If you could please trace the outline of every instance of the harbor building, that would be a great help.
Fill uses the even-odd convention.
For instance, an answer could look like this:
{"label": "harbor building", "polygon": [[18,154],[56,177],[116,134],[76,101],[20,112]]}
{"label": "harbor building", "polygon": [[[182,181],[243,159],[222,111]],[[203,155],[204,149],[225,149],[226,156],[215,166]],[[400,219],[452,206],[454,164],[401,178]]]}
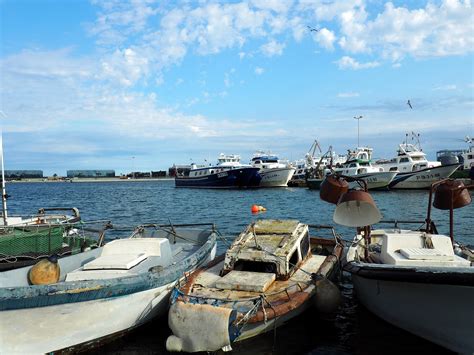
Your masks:
{"label": "harbor building", "polygon": [[115,177],[115,170],[67,170],[67,177],[70,178],[92,178],[111,177]]}
{"label": "harbor building", "polygon": [[43,178],[43,171],[41,170],[6,170],[4,171],[5,179],[8,180],[13,180],[31,178]]}

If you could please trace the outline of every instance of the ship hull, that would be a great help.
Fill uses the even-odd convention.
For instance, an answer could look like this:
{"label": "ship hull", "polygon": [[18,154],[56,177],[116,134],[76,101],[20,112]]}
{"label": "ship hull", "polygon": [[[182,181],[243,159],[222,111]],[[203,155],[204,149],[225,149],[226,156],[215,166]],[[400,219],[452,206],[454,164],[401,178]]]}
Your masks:
{"label": "ship hull", "polygon": [[204,176],[194,177],[175,177],[175,186],[178,187],[201,188],[236,188],[257,187],[260,181],[260,176],[258,173],[258,168],[245,167],[247,168],[240,168],[228,170]]}
{"label": "ship hull", "polygon": [[445,179],[452,175],[458,168],[460,164],[451,164],[453,165],[448,165],[425,169],[413,172],[402,173],[398,173],[388,187],[391,189],[429,189],[432,183],[440,180]]}

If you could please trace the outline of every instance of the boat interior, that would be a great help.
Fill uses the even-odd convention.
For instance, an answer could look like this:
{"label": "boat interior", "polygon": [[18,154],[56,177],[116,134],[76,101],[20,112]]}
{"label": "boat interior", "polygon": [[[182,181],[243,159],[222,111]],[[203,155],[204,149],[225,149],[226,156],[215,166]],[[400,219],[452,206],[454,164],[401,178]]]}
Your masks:
{"label": "boat interior", "polygon": [[358,260],[370,263],[384,264],[397,266],[436,267],[467,267],[472,266],[472,260],[468,260],[469,256],[468,249],[460,246],[454,248],[449,236],[428,233],[424,231],[419,231],[395,229],[389,230],[375,230],[370,233],[370,241],[366,249],[363,235],[359,234],[356,243],[357,247],[350,248],[347,257],[347,261]]}
{"label": "boat interior", "polygon": [[317,238],[309,238],[309,226],[294,220],[258,220],[240,234],[226,253],[224,259],[217,260],[212,267],[198,272],[191,285],[189,285],[192,296],[244,301],[249,298],[258,296],[264,293],[271,299],[275,297],[281,297],[281,292],[294,292],[303,291],[311,282],[313,273],[318,273],[328,256],[332,254],[336,243],[335,239]]}
{"label": "boat interior", "polygon": [[[130,238],[118,239],[109,242],[102,247],[83,252],[67,258],[58,259],[60,270],[59,282],[66,282],[109,279],[136,275],[153,270],[158,272],[167,266],[181,261],[193,254],[205,243],[213,232],[212,227],[205,231],[193,228],[181,228],[169,227],[147,231],[143,228],[137,228]],[[0,273],[0,284],[4,287],[29,286],[28,274],[32,267],[26,267]]]}

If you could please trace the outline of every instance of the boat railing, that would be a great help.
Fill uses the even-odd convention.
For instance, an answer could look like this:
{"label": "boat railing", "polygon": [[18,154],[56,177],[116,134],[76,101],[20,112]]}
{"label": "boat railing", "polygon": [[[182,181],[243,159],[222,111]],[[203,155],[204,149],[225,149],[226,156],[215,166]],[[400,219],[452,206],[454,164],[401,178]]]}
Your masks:
{"label": "boat railing", "polygon": [[383,220],[376,223],[379,224],[392,224],[394,229],[401,229],[399,225],[402,224],[418,224],[419,226],[420,227],[416,230],[423,231],[430,231],[437,234],[437,230],[435,225],[433,221],[430,221],[430,224],[429,229],[426,224],[426,220]]}

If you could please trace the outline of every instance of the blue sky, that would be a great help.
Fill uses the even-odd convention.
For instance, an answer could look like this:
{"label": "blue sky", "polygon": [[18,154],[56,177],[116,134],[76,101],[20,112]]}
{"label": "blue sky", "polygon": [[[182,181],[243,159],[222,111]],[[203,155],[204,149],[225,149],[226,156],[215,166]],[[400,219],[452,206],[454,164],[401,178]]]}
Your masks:
{"label": "blue sky", "polygon": [[[114,169],[118,172],[160,170],[177,163],[213,161],[220,152],[240,154],[246,162],[256,149],[270,150],[290,160],[301,159],[316,138],[326,150],[330,144],[339,154],[357,145],[357,122],[352,117],[361,115],[360,142],[373,147],[375,157],[391,158],[406,132],[420,132],[422,146],[432,160],[439,149],[467,148],[462,138],[474,135],[474,14],[471,1],[341,1],[311,0],[193,1],[23,1],[1,0],[0,104],[6,169],[42,169],[47,174],[65,174],[67,169]],[[406,104],[410,98],[413,110]],[[311,32],[307,25],[319,30]]]}

